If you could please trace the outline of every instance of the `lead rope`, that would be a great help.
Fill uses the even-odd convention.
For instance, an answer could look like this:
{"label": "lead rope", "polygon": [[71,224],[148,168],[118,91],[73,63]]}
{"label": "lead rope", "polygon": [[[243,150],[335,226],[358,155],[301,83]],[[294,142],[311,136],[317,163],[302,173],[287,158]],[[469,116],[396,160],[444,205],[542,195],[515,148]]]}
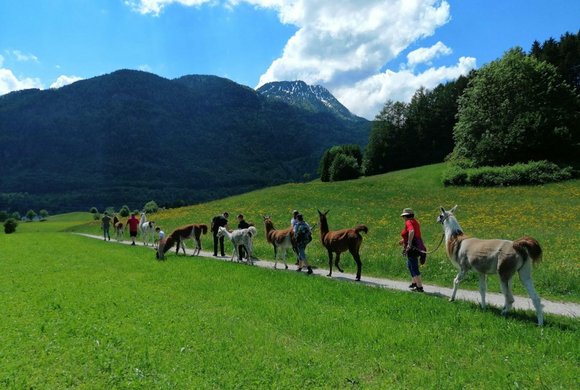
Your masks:
{"label": "lead rope", "polygon": [[435,249],[431,251],[423,251],[413,246],[414,249],[423,254],[427,255],[433,253],[437,250],[438,250],[442,243],[445,236],[445,233],[443,233],[441,239],[439,243]]}

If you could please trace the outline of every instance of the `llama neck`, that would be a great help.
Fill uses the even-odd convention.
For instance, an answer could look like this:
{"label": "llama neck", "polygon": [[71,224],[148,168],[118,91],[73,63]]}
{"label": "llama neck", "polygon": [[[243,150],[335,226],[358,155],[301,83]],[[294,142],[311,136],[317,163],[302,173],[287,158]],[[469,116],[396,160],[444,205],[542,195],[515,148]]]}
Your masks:
{"label": "llama neck", "polygon": [[323,236],[329,232],[329,228],[328,223],[326,217],[321,215],[320,220],[320,228],[321,236]]}
{"label": "llama neck", "polygon": [[450,216],[445,222],[445,233],[446,241],[448,241],[459,236],[463,236],[463,231],[458,222],[454,216]]}

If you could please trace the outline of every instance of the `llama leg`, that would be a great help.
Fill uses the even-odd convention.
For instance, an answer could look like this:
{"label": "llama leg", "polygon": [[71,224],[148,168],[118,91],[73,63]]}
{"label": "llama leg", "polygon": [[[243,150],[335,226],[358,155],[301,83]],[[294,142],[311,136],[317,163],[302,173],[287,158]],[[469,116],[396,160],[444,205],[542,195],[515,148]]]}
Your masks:
{"label": "llama leg", "polygon": [[486,309],[486,299],[485,301],[487,286],[487,275],[483,273],[480,273],[479,278],[479,288],[481,299],[481,305],[482,309]]}
{"label": "llama leg", "polygon": [[288,270],[288,266],[286,260],[287,249],[285,247],[282,252],[282,259],[286,270],[287,268]]}
{"label": "llama leg", "polygon": [[500,283],[501,289],[505,299],[505,303],[503,308],[501,314],[505,316],[509,311],[511,308],[514,301],[513,295],[511,289],[511,278],[501,278]]}
{"label": "llama leg", "polygon": [[340,259],[340,254],[338,251],[335,258],[335,265],[340,272],[342,273],[344,272],[342,268],[341,270],[339,263]]}
{"label": "llama leg", "polygon": [[360,255],[355,253],[354,255],[353,253],[353,259],[355,260],[357,267],[356,281],[360,281],[361,277],[362,265],[362,263],[360,259]]}
{"label": "llama leg", "polygon": [[332,264],[333,266],[332,259],[333,255],[331,251],[329,249],[328,253],[329,261],[329,274],[326,276],[331,277],[332,275]]}
{"label": "llama leg", "polygon": [[527,259],[526,263],[519,272],[519,276],[522,283],[525,287],[533,303],[536,312],[538,325],[541,326],[543,325],[543,305],[541,304],[541,300],[534,287],[533,281],[531,275],[531,270],[530,259]]}
{"label": "llama leg", "polygon": [[468,271],[461,270],[456,276],[454,280],[454,282],[453,291],[450,299],[449,300],[454,302],[456,295],[460,282],[464,279],[467,272]]}
{"label": "llama leg", "polygon": [[253,265],[253,261],[251,256],[252,252],[252,248],[251,245],[244,245],[247,257],[247,260],[248,264]]}
{"label": "llama leg", "polygon": [[[273,247],[274,247],[275,260],[274,269],[277,269],[278,255],[278,253],[276,245],[274,243]],[[283,258],[285,262],[285,257],[284,255]],[[285,253],[283,254],[285,255]]]}

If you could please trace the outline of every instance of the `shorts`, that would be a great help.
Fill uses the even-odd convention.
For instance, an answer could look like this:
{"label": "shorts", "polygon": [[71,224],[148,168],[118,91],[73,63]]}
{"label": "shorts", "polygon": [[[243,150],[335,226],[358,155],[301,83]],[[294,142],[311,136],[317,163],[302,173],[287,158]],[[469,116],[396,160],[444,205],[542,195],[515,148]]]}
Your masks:
{"label": "shorts", "polygon": [[130,237],[137,237],[138,232],[136,231],[130,231]]}
{"label": "shorts", "polygon": [[421,274],[419,270],[419,263],[418,258],[414,257],[408,257],[407,261],[407,265],[412,277],[418,276],[422,275]]}

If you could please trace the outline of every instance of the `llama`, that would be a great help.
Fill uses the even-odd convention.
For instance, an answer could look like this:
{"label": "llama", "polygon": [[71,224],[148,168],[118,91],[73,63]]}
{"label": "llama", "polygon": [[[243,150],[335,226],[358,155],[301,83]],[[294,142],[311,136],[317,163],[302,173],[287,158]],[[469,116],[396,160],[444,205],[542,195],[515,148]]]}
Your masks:
{"label": "llama", "polygon": [[336,253],[335,264],[339,271],[343,272],[339,265],[340,256],[342,252],[349,251],[357,265],[356,281],[360,281],[361,277],[362,265],[359,252],[363,239],[359,232],[368,233],[368,228],[364,225],[359,225],[354,228],[335,231],[329,231],[329,228],[326,216],[329,211],[323,213],[318,210],[319,216],[321,241],[323,245],[327,250],[329,259],[329,273],[327,276],[332,277],[332,263],[333,253]]}
{"label": "llama", "polygon": [[520,279],[526,288],[536,310],[537,320],[538,325],[543,325],[543,312],[540,298],[535,290],[532,279],[532,263],[540,262],[542,257],[542,250],[537,240],[531,237],[523,237],[515,241],[496,239],[490,239],[486,240],[466,237],[454,215],[457,205],[448,211],[441,207],[441,212],[436,221],[442,224],[445,234],[447,253],[454,266],[459,270],[455,278],[453,290],[450,301],[454,301],[460,283],[465,277],[468,271],[472,268],[479,273],[479,286],[481,298],[481,306],[484,310],[486,306],[485,298],[487,287],[487,274],[499,274],[501,289],[506,300],[501,314],[506,316],[512,306],[514,299],[511,289],[511,281],[515,273],[518,272]]}
{"label": "llama", "polygon": [[238,246],[244,246],[247,256],[248,265],[249,264],[253,265],[252,255],[253,251],[252,240],[252,236],[256,235],[257,231],[256,227],[250,226],[249,228],[243,229],[237,229],[229,233],[225,227],[219,227],[217,232],[218,237],[227,236],[230,240],[234,246],[234,250],[232,254],[231,261],[233,261],[235,255],[239,262],[242,260],[238,251]]}
{"label": "llama", "polygon": [[113,225],[117,241],[121,241],[123,239],[124,233],[124,224],[120,221],[116,215],[115,215],[113,219]]}
{"label": "llama", "polygon": [[156,253],[156,259],[163,260],[166,252],[176,243],[176,255],[178,254],[180,247],[183,251],[184,255],[186,254],[184,241],[187,239],[195,240],[196,246],[192,255],[195,256],[199,254],[202,248],[200,238],[201,234],[206,234],[208,229],[207,225],[203,224],[192,224],[183,226],[176,229],[169,235],[161,240],[159,243],[158,249]]}
{"label": "llama", "polygon": [[146,247],[150,242],[152,246],[154,242],[155,228],[155,221],[148,221],[144,211],[140,216],[140,223],[139,227],[143,238],[143,242]]}
{"label": "llama", "polygon": [[264,220],[267,242],[273,245],[275,258],[274,270],[277,268],[278,256],[278,249],[280,249],[282,253],[282,260],[286,270],[288,267],[286,260],[286,253],[289,248],[296,252],[296,244],[294,238],[294,233],[292,227],[282,230],[276,230],[273,224],[270,216],[264,216]]}

